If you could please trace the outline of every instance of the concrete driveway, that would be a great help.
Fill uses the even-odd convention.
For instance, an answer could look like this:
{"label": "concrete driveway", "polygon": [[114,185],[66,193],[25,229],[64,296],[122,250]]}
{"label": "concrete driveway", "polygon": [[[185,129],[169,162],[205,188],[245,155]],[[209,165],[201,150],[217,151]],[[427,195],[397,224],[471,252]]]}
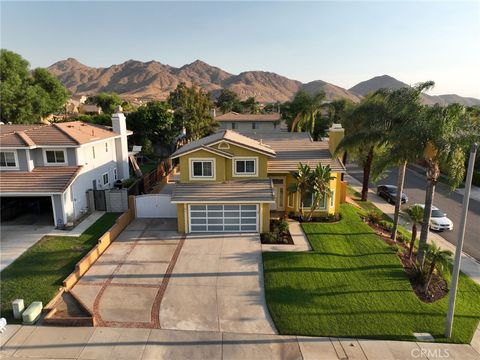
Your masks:
{"label": "concrete driveway", "polygon": [[213,331],[243,333],[252,333],[275,334],[276,330],[268,312],[265,301],[263,282],[263,270],[260,240],[258,234],[202,234],[194,235],[190,234],[186,239],[172,274],[160,308],[160,319],[161,327],[167,329]]}

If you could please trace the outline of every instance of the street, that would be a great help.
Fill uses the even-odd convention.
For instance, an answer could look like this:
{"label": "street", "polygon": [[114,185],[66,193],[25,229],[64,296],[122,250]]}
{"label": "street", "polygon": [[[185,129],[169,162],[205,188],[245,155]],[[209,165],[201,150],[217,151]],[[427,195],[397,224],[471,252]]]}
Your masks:
{"label": "street", "polygon": [[[461,210],[463,196],[455,192],[450,191],[449,187],[445,183],[438,182],[436,188],[434,199],[434,205],[446,213],[449,218],[453,221],[454,225],[453,231],[446,231],[439,234],[452,244],[457,244],[458,228],[460,222]],[[480,202],[471,198],[470,200],[463,251],[476,259],[480,261]],[[425,200],[425,193],[426,181],[425,176],[411,169],[407,169],[404,190],[409,200],[408,205],[418,203],[423,204]],[[376,186],[380,184],[386,184],[397,185],[397,169],[393,169],[386,174],[386,177],[380,180],[375,184],[370,182],[370,187],[376,190]],[[362,182],[363,173],[361,169],[354,164],[347,164],[347,172],[356,179]]]}

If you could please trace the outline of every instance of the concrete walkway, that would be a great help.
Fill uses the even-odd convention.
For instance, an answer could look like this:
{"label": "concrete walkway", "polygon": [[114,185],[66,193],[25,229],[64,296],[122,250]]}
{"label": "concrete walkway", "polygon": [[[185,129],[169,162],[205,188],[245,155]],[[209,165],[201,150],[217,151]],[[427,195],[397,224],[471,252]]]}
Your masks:
{"label": "concrete walkway", "polygon": [[301,224],[297,221],[292,219],[288,219],[289,227],[290,234],[295,245],[287,244],[262,244],[262,251],[266,252],[291,251],[299,252],[304,251],[311,251],[312,249],[310,244],[308,240],[301,227]]}
{"label": "concrete walkway", "polygon": [[271,359],[287,359],[327,360],[342,359],[378,360],[411,359],[478,360],[480,356],[470,345],[463,345],[354,339],[328,338],[313,338],[309,337],[198,331],[186,331],[154,329],[104,328],[86,328],[45,327],[10,325],[5,333],[1,335],[1,357],[9,359],[110,359],[114,360],[127,359],[149,360],[160,359],[227,359],[236,360]]}

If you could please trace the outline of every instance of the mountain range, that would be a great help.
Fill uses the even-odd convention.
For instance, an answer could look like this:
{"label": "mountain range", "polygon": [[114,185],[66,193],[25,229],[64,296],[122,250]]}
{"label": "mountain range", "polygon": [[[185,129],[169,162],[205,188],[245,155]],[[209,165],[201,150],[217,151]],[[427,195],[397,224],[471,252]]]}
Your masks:
{"label": "mountain range", "polygon": [[[100,92],[116,92],[124,98],[129,100],[138,99],[146,100],[151,99],[165,100],[169,93],[175,89],[180,82],[185,82],[188,86],[196,85],[216,96],[224,88],[229,89],[237,93],[242,100],[250,96],[255,96],[256,100],[262,102],[283,102],[291,99],[297,91],[304,90],[310,93],[321,91],[325,92],[327,100],[346,99],[357,102],[367,93],[382,88],[396,88],[403,87],[408,85],[387,75],[379,76],[360,83],[348,90],[330,83],[319,80],[305,83],[282,76],[272,72],[260,71],[248,71],[235,75],[199,60],[178,68],[155,61],[144,62],[133,60],[129,60],[123,63],[104,68],[88,67],[72,57],[52,64],[48,69],[53,74],[75,95],[93,95]],[[480,105],[480,99],[462,97],[457,94],[433,96],[424,95],[424,102],[428,104],[439,103],[443,105],[456,102],[466,105]]]}

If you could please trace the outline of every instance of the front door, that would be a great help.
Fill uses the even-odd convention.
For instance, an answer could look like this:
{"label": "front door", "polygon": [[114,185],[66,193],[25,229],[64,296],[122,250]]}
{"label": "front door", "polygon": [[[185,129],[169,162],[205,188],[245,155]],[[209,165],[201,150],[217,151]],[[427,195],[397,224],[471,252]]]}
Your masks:
{"label": "front door", "polygon": [[281,211],[285,210],[285,190],[286,192],[285,186],[285,182],[284,178],[274,178],[272,179],[274,188],[275,196],[275,209],[273,210]]}

